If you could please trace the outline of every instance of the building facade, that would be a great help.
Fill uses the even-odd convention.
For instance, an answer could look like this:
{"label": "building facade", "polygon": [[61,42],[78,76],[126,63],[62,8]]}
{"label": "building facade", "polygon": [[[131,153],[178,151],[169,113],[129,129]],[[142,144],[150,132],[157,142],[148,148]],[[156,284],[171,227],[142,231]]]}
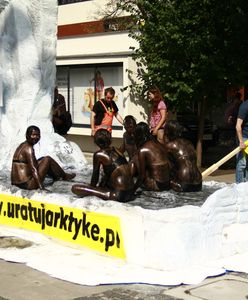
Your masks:
{"label": "building facade", "polygon": [[[132,58],[132,49],[138,47],[137,42],[129,37],[129,33],[127,27],[130,21],[128,16],[123,16],[116,18],[104,20],[104,10],[107,0],[78,1],[66,0],[60,2],[58,13],[58,28],[57,57],[56,61],[57,67],[57,85],[60,93],[64,95],[69,109],[72,116],[73,125],[69,132],[70,137],[79,139],[80,141],[83,135],[85,142],[90,137],[86,148],[91,147],[92,142],[90,124],[90,112],[93,105],[104,94],[104,88],[111,86],[116,90],[115,100],[118,106],[120,113],[123,117],[131,113],[138,121],[142,121],[146,119],[146,111],[145,102],[135,96],[131,96],[130,89],[124,89],[136,80],[136,64]],[[115,120],[113,124],[113,138],[121,138],[123,134],[123,127]],[[92,149],[84,149],[84,145],[80,145],[83,150],[88,151]]]}

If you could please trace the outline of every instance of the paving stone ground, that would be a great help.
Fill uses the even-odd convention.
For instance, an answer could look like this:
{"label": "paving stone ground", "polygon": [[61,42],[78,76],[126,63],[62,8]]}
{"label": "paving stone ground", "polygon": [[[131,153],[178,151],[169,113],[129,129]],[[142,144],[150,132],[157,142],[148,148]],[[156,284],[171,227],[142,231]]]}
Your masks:
{"label": "paving stone ground", "polygon": [[138,286],[134,285],[136,286],[115,288],[101,293],[97,293],[90,296],[76,298],[72,300],[118,300],[122,299],[131,300],[135,299],[136,300],[182,300],[182,298],[175,298],[175,297],[163,294],[163,288],[159,288],[155,286]]}

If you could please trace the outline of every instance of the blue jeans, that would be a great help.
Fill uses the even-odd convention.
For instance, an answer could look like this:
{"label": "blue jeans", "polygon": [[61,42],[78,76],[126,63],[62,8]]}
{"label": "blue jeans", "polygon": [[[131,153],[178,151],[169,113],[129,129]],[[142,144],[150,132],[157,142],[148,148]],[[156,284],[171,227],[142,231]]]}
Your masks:
{"label": "blue jeans", "polygon": [[[241,151],[237,154],[236,159],[236,183],[239,183],[248,181],[248,171],[247,160],[248,156],[247,155],[244,151]],[[243,137],[244,142],[248,139]]]}

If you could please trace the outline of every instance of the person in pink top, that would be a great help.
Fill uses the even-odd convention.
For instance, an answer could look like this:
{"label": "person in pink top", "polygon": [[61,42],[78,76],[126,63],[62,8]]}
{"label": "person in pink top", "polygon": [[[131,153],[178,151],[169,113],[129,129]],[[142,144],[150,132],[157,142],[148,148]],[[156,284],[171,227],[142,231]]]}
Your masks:
{"label": "person in pink top", "polygon": [[164,127],[167,117],[167,108],[160,91],[157,87],[153,87],[149,89],[148,93],[148,97],[152,103],[152,110],[150,114],[149,122],[150,130],[152,134],[152,135],[156,136],[158,141],[163,144],[164,144]]}

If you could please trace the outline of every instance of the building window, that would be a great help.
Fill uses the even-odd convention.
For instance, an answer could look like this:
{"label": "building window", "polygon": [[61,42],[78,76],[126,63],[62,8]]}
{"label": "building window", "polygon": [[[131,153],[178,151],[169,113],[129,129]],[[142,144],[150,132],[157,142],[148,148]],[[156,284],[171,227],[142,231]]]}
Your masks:
{"label": "building window", "polygon": [[[81,127],[90,128],[90,118],[91,110],[95,102],[104,97],[104,89],[111,86],[116,90],[115,99],[121,115],[123,111],[123,95],[122,91],[123,85],[123,63],[114,63],[112,64],[82,65],[68,66],[57,66],[57,77],[56,84],[60,93],[67,99],[67,107],[72,115],[73,127]],[[114,119],[113,127],[123,129],[118,122]]]}
{"label": "building window", "polygon": [[89,0],[58,0],[58,5],[72,4],[73,3],[82,2],[91,1]]}

